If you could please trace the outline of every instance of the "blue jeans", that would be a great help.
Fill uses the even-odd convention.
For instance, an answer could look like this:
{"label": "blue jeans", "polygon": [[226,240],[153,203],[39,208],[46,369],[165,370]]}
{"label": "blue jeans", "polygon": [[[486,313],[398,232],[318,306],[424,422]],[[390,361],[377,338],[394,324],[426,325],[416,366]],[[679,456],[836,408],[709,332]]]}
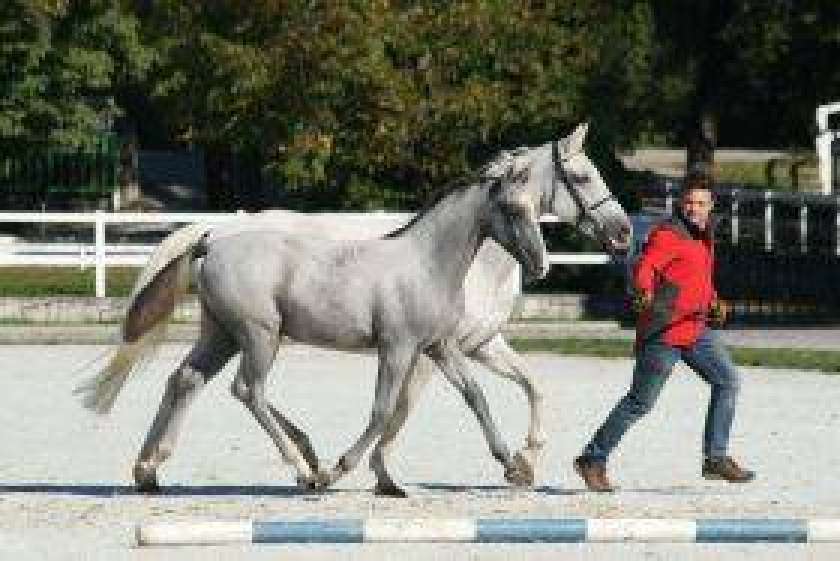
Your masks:
{"label": "blue jeans", "polygon": [[626,395],[619,401],[583,451],[583,457],[591,461],[606,463],[608,457],[628,429],[638,420],[651,410],[675,364],[681,359],[711,386],[711,396],[706,417],[703,441],[703,453],[705,457],[721,457],[727,454],[729,437],[740,387],[740,377],[728,353],[714,330],[706,329],[692,347],[685,348],[670,346],[658,340],[647,342],[638,350],[631,387]]}

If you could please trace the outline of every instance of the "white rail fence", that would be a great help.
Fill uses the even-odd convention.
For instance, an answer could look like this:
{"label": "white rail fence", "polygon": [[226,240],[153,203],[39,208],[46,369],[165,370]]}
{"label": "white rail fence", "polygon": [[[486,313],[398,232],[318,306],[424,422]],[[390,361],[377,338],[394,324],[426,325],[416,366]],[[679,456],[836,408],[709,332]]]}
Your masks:
{"label": "white rail fence", "polygon": [[[228,213],[111,213],[98,211],[89,213],[0,212],[0,223],[59,224],[89,224],[94,230],[94,243],[0,243],[0,266],[77,266],[83,269],[90,267],[95,268],[95,296],[104,298],[106,291],[106,269],[112,266],[143,266],[156,246],[140,244],[107,244],[107,227],[114,224],[164,224],[175,225],[200,222],[218,223],[243,216],[244,212]],[[609,255],[600,253],[549,253],[550,264],[607,264],[611,260]],[[413,214],[374,212],[370,213],[332,213],[337,219],[380,220],[407,222]],[[543,216],[541,222],[556,222],[556,217]]]}

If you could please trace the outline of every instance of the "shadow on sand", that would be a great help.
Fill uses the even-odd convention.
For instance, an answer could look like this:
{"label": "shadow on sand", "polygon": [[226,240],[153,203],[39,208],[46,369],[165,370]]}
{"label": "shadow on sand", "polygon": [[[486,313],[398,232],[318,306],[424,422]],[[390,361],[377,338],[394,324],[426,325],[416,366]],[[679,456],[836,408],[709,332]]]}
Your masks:
{"label": "shadow on sand", "polygon": [[317,498],[321,496],[346,492],[346,490],[328,490],[322,493],[314,493],[302,490],[295,486],[200,485],[162,485],[157,493],[140,493],[131,485],[83,484],[39,483],[26,483],[24,484],[0,484],[0,494],[47,494],[98,497],[146,496],[153,497],[190,497],[238,496],[257,497],[261,496],[274,497],[288,497]]}

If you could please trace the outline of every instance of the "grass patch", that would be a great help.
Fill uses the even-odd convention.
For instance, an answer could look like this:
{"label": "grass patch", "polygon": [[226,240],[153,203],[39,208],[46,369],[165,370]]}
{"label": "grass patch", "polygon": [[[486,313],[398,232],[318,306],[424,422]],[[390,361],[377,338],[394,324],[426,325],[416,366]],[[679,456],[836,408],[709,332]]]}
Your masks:
{"label": "grass patch", "polygon": [[[816,370],[828,373],[840,373],[840,351],[738,347],[730,347],[730,351],[735,362],[743,366],[811,370]],[[629,340],[568,338],[545,339],[516,338],[510,341],[513,347],[522,352],[542,352],[576,356],[588,356],[608,358],[629,358],[633,356],[633,342]]]}
{"label": "grass patch", "polygon": [[[95,295],[95,269],[89,266],[83,270],[78,267],[3,267],[0,271],[0,296],[5,297],[89,296]],[[106,296],[128,296],[140,269],[135,267],[109,267],[106,271]]]}
{"label": "grass patch", "polygon": [[[715,162],[715,177],[718,182],[725,183],[734,183],[759,189],[795,190],[794,180],[791,167],[794,163],[795,159],[786,159],[770,167],[768,176],[768,164],[763,162]],[[816,162],[809,162],[799,168],[799,189],[816,186],[818,179]]]}
{"label": "grass patch", "polygon": [[593,338],[589,339],[577,338],[554,338],[550,339],[536,338],[513,338],[509,340],[513,348],[521,352],[542,352],[578,356],[590,356],[612,358],[620,358],[631,357],[633,353],[633,342],[629,340],[618,340]]}

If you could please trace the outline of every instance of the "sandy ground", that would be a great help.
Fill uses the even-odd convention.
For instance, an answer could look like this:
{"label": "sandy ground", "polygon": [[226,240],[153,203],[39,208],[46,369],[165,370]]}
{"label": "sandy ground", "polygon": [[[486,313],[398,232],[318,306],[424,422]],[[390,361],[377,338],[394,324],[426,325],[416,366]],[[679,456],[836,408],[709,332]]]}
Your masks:
{"label": "sandy ground", "polygon": [[[198,517],[231,519],[249,517],[265,520],[340,517],[840,517],[840,377],[782,370],[745,369],[742,399],[733,435],[732,453],[760,473],[759,481],[742,487],[700,479],[698,447],[709,389],[686,369],[679,369],[665,389],[656,410],[628,435],[609,466],[620,493],[604,496],[584,492],[570,462],[627,386],[632,364],[628,361],[528,355],[527,361],[546,396],[546,427],[551,438],[540,466],[536,491],[513,491],[504,486],[501,468],[491,459],[477,425],[453,390],[433,380],[395,448],[389,465],[413,496],[403,500],[373,498],[369,490],[374,480],[364,464],[325,495],[304,495],[293,488],[294,476],[242,406],[228,395],[233,368],[224,371],[195,403],[175,455],[162,470],[163,496],[147,497],[132,493],[130,475],[133,460],[154,414],[166,377],[186,348],[167,345],[142,376],[130,381],[111,416],[99,417],[82,410],[70,390],[91,372],[84,365],[107,351],[105,346],[0,346],[0,559],[276,559],[281,552],[297,559],[362,558],[438,559],[577,558],[711,559],[728,558],[838,558],[840,545],[807,545],[431,545],[259,546],[167,549],[133,548],[133,529],[136,523]],[[366,422],[372,396],[374,358],[293,346],[284,348],[270,384],[270,397],[310,434],[321,457],[331,462],[352,442]],[[498,423],[513,449],[522,444],[526,420],[525,400],[515,387],[476,368]]]}

